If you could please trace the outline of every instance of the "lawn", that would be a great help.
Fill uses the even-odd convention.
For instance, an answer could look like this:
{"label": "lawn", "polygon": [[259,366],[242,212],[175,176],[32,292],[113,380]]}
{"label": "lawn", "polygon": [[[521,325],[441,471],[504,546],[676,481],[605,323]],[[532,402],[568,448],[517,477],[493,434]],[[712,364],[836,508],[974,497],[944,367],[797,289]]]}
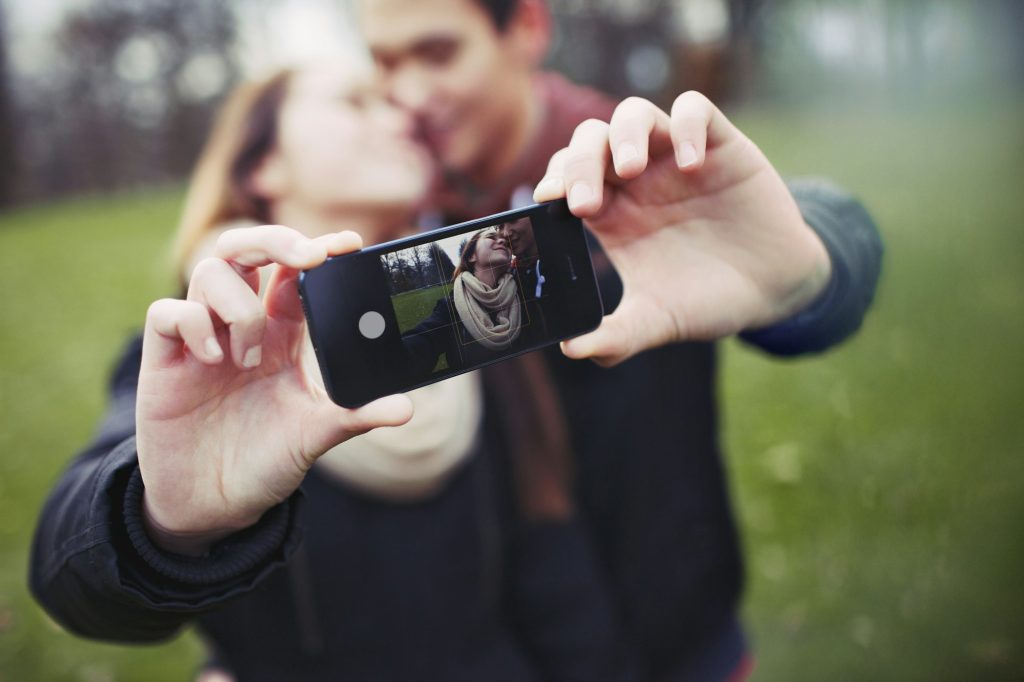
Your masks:
{"label": "lawn", "polygon": [[451,288],[451,284],[441,284],[433,286],[404,292],[392,297],[392,303],[394,307],[399,327],[399,332],[403,334],[418,325],[432,313],[438,300],[447,295]]}
{"label": "lawn", "polygon": [[[438,300],[448,295],[451,290],[451,285],[446,283],[401,293],[392,297],[392,301],[399,327],[399,333],[402,334],[418,325],[432,313]],[[431,373],[435,373],[448,368],[447,358],[442,353],[439,357]]]}
{"label": "lawn", "polygon": [[[882,228],[887,246],[885,273],[875,306],[860,336],[829,355],[795,362],[773,360],[733,342],[725,343],[721,399],[732,489],[746,547],[749,581],[745,612],[758,660],[757,680],[1011,680],[1024,678],[1024,612],[1019,577],[1024,571],[1024,424],[1019,416],[1024,375],[1018,356],[1024,335],[1024,131],[1021,101],[993,101],[966,108],[739,111],[733,116],[787,175],[825,174],[863,198]],[[81,200],[21,210],[0,216],[0,289],[6,293],[0,343],[0,680],[188,680],[201,656],[192,634],[157,647],[123,647],[82,641],[59,630],[25,592],[27,553],[36,511],[65,462],[88,438],[102,408],[104,378],[123,340],[141,325],[148,302],[175,289],[163,256],[180,204],[180,191]]]}

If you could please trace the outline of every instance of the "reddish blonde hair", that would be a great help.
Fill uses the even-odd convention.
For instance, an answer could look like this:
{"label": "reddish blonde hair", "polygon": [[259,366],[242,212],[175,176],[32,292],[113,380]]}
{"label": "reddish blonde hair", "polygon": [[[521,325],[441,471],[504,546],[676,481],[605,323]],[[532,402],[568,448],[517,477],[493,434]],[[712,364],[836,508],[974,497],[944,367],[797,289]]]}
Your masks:
{"label": "reddish blonde hair", "polygon": [[248,219],[263,223],[270,222],[268,202],[251,188],[251,176],[276,143],[279,115],[294,71],[281,69],[265,79],[242,84],[234,90],[220,109],[214,125],[193,171],[172,253],[173,263],[181,278],[193,254],[210,231],[232,221]]}

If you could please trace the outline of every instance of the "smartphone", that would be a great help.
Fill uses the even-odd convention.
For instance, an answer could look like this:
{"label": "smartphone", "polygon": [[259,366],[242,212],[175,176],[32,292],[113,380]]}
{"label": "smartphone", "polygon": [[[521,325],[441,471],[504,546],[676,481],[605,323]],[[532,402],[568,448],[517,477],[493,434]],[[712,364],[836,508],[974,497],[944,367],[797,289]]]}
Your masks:
{"label": "smartphone", "polygon": [[601,323],[603,310],[582,222],[570,213],[564,199],[486,217],[338,256],[300,274],[299,289],[313,345],[327,390],[334,403],[354,408],[382,396],[411,390],[591,331]]}

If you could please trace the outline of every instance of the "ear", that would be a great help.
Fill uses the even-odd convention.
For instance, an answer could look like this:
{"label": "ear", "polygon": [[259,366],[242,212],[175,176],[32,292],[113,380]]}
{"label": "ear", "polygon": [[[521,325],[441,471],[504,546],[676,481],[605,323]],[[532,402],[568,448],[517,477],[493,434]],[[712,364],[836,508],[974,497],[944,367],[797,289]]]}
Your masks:
{"label": "ear", "polygon": [[547,55],[551,43],[552,25],[551,15],[546,0],[518,0],[505,31],[505,38],[509,40],[520,57],[531,70],[539,66]]}
{"label": "ear", "polygon": [[250,190],[263,199],[274,201],[280,199],[288,191],[289,177],[288,170],[283,158],[275,149],[274,150],[267,154],[255,169],[249,179],[248,184]]}

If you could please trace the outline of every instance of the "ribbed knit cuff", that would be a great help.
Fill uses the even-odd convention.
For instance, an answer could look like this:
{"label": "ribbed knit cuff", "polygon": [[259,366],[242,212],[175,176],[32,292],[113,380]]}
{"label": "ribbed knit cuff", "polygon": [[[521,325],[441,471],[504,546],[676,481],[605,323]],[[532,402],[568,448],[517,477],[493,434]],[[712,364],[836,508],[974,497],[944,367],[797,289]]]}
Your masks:
{"label": "ribbed knit cuff", "polygon": [[187,585],[206,586],[230,582],[264,565],[280,552],[288,534],[294,503],[293,497],[268,510],[257,524],[232,535],[214,544],[209,554],[203,557],[184,556],[163,550],[154,545],[144,530],[142,503],[144,487],[140,469],[136,466],[126,488],[123,508],[124,520],[130,541],[144,562],[163,576]]}

